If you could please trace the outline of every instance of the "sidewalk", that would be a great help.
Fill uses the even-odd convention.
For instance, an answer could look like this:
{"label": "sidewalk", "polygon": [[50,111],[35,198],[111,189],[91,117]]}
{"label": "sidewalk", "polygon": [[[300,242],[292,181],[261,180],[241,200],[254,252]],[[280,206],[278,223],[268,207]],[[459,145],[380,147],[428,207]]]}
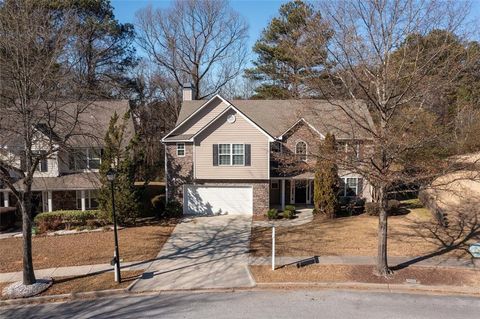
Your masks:
{"label": "sidewalk", "polygon": [[[37,278],[46,277],[58,277],[75,276],[79,276],[101,272],[113,271],[113,267],[109,264],[97,264],[95,265],[88,265],[65,267],[58,267],[54,268],[42,269],[35,270],[35,275]],[[143,270],[147,268],[152,262],[125,262],[121,263],[122,271],[139,270]],[[0,273],[0,282],[11,282],[18,281],[22,280],[22,271],[18,272]]]}
{"label": "sidewalk", "polygon": [[[480,269],[480,259],[474,260],[445,258],[443,257],[434,257],[424,260],[414,261],[419,259],[419,257],[389,257],[388,261],[391,268],[404,263],[416,266],[445,267],[452,268],[473,268]],[[376,265],[376,257],[370,256],[318,256],[318,260],[319,264],[336,264],[359,265]],[[302,260],[310,259],[314,256],[310,256],[306,257],[277,257],[275,262],[277,267],[296,263]],[[271,265],[271,257],[256,257],[250,256],[249,263],[251,265]]]}

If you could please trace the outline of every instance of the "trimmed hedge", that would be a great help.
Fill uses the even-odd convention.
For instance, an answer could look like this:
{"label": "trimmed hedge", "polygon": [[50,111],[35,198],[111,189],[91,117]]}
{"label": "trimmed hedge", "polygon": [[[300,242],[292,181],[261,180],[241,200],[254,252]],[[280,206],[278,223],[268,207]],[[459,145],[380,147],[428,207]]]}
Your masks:
{"label": "trimmed hedge", "polygon": [[286,209],[283,213],[283,218],[288,219],[293,219],[295,216],[295,212],[292,210],[288,210]]}
{"label": "trimmed hedge", "polygon": [[39,214],[35,217],[34,221],[40,233],[48,231],[63,229],[68,229],[79,226],[86,226],[93,227],[102,225],[106,223],[106,215],[103,211],[97,210],[89,210],[85,211],[73,210],[58,210],[60,211],[44,212]]}

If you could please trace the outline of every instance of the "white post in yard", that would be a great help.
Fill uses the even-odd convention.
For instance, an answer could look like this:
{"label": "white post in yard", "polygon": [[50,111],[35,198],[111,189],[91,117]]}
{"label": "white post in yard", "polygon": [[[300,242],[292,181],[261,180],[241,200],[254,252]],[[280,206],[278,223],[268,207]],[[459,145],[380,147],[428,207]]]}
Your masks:
{"label": "white post in yard", "polygon": [[52,193],[52,191],[48,191],[47,194],[48,211],[48,212],[52,212],[53,210]]}
{"label": "white post in yard", "polygon": [[272,226],[272,270],[275,270],[275,226]]}
{"label": "white post in yard", "polygon": [[9,207],[9,192],[5,191],[3,192],[4,198],[4,207]]}
{"label": "white post in yard", "polygon": [[81,211],[85,211],[86,209],[86,201],[85,190],[81,190],[80,193],[81,191]]}

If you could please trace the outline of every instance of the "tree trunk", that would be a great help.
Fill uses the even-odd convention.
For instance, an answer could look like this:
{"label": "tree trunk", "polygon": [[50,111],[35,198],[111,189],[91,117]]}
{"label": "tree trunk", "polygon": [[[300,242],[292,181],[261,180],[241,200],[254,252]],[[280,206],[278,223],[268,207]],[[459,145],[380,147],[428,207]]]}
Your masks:
{"label": "tree trunk", "polygon": [[385,190],[382,188],[379,189],[380,208],[378,228],[378,241],[377,264],[377,274],[380,276],[388,276],[391,272],[388,266],[387,247],[388,223],[387,204],[387,200],[385,194]]}
{"label": "tree trunk", "polygon": [[23,285],[29,285],[34,284],[36,280],[34,272],[32,256],[32,227],[31,210],[32,196],[30,191],[26,191],[23,195],[20,207],[22,215],[23,246]]}

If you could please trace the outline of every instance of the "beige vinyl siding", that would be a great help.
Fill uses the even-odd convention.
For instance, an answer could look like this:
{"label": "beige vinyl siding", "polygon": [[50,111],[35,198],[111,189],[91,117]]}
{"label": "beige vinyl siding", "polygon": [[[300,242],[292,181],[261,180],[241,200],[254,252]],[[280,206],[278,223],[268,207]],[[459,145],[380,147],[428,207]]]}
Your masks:
{"label": "beige vinyl siding", "polygon": [[[229,110],[197,136],[195,140],[194,153],[195,179],[269,179],[269,158],[268,154],[269,142],[267,136],[252,124],[247,121],[242,115],[238,114],[233,110]],[[251,166],[213,166],[213,144],[221,144],[224,143],[251,144]],[[236,121],[231,124],[227,122],[227,116],[233,113],[236,117]]]}
{"label": "beige vinyl siding", "polygon": [[196,114],[179,127],[174,133],[174,135],[189,134],[194,134],[222,112],[227,108],[227,104],[220,99],[216,98],[206,105]]}

